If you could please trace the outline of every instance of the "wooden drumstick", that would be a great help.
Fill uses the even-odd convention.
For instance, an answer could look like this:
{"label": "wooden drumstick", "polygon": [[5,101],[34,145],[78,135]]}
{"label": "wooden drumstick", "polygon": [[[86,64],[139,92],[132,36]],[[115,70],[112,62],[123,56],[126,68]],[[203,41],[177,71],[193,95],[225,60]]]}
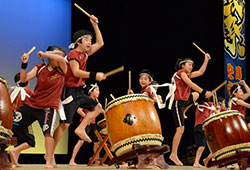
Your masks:
{"label": "wooden drumstick", "polygon": [[115,99],[115,98],[111,93],[110,95],[113,100]]}
{"label": "wooden drumstick", "polygon": [[217,87],[213,90],[212,91],[212,92],[216,92],[217,91],[225,85],[227,81],[226,80]]}
{"label": "wooden drumstick", "polygon": [[129,90],[131,90],[131,71],[129,71],[128,74],[128,79],[129,81],[128,80]]}
{"label": "wooden drumstick", "polygon": [[113,70],[106,73],[105,74],[106,77],[116,74],[124,70],[124,66],[122,66],[118,68]]}
{"label": "wooden drumstick", "polygon": [[104,108],[106,111],[107,105],[107,98],[105,98],[105,103]]}
{"label": "wooden drumstick", "polygon": [[207,54],[197,45],[193,42],[192,44],[200,51],[205,55]]}
{"label": "wooden drumstick", "polygon": [[[92,16],[78,5],[79,4],[74,3],[75,8],[76,7],[86,15],[89,17],[90,17]],[[94,21],[97,23],[99,23],[97,19]]]}
{"label": "wooden drumstick", "polygon": [[30,55],[36,48],[34,45],[29,51],[27,54]]}

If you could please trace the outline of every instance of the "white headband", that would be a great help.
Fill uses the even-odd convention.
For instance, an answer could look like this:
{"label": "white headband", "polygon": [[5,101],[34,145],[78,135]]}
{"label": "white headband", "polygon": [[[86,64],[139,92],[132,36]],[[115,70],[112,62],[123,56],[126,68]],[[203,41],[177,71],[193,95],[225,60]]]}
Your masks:
{"label": "white headband", "polygon": [[68,47],[68,48],[73,49],[74,49],[77,42],[83,38],[88,37],[90,37],[88,36],[93,37],[91,35],[87,34],[85,35],[84,35],[78,38],[75,42],[70,44]]}
{"label": "white headband", "polygon": [[153,80],[153,79],[149,74],[145,73],[142,73],[138,76],[144,75],[148,76],[151,80],[152,82]]}
{"label": "white headband", "polygon": [[184,63],[189,61],[193,63],[194,63],[192,60],[188,59],[186,60],[182,60],[179,64],[179,66]]}
{"label": "white headband", "polygon": [[91,91],[92,92],[96,87],[98,87],[97,83],[89,85],[91,86],[91,87],[88,92],[89,95]]}
{"label": "white headband", "polygon": [[237,90],[241,89],[241,87],[239,84],[237,87],[232,93],[233,95]]}
{"label": "white headband", "polygon": [[59,53],[64,55],[65,53],[62,51],[58,50],[55,50],[51,51],[46,51],[45,53],[51,54],[55,54]]}

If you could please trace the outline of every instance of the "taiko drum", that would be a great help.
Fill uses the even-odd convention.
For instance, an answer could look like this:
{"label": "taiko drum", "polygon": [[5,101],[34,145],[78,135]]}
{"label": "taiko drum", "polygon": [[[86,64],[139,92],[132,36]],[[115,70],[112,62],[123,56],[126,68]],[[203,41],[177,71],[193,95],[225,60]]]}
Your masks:
{"label": "taiko drum", "polygon": [[244,115],[239,112],[235,110],[230,110],[232,111],[227,111],[216,114],[206,119],[203,125],[203,129],[205,133],[206,140],[211,153],[213,153],[214,159],[219,160],[230,157],[235,155],[236,151],[237,150],[246,151],[250,151],[250,130],[247,125],[246,121],[244,119]]}
{"label": "taiko drum", "polygon": [[12,108],[10,97],[10,95],[7,86],[6,80],[0,77],[0,126],[2,126],[6,128],[11,130],[12,128],[12,123],[13,119]]}
{"label": "taiko drum", "polygon": [[122,96],[111,101],[107,106],[105,112],[107,127],[108,134],[110,142],[112,147],[112,151],[118,156],[120,156],[131,151],[132,151],[132,144],[151,145],[162,145],[163,138],[162,133],[160,121],[152,100],[148,96],[141,94],[133,94],[129,95]]}

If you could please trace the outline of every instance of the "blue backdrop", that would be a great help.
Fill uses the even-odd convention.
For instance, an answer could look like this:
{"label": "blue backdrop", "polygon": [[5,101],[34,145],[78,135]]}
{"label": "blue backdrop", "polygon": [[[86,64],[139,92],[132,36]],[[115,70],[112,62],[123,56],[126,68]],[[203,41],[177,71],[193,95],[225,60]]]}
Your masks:
{"label": "blue backdrop", "polygon": [[[28,52],[33,46],[36,46],[36,50],[31,54],[28,66],[28,71],[35,66],[35,64],[41,63],[36,54],[40,50],[45,51],[49,45],[58,45],[66,48],[70,42],[71,38],[71,0],[1,0],[0,5],[0,76],[4,77],[7,81],[8,85],[14,85],[13,77],[16,73],[20,71],[21,60],[19,59],[24,52]],[[35,81],[31,81],[31,88],[34,88]]]}

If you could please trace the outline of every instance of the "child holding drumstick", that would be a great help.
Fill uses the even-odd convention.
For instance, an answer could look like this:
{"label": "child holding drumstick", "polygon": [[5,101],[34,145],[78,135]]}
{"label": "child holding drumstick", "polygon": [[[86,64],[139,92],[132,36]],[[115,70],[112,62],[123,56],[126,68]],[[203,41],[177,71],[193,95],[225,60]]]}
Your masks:
{"label": "child holding drumstick", "polygon": [[[86,127],[86,132],[87,134],[91,139],[94,143],[94,154],[97,149],[99,145],[98,139],[94,132],[97,129],[95,119]],[[91,98],[98,102],[99,102],[98,99],[100,93],[99,88],[97,84],[91,84],[87,89],[88,94],[90,97]],[[73,150],[72,156],[69,163],[70,166],[77,166],[79,165],[75,163],[75,159],[77,154],[79,151],[81,147],[84,143],[84,140],[80,139],[79,139]],[[77,113],[81,115],[82,117],[80,121],[82,121],[86,115],[86,114],[90,114],[88,112],[88,110],[82,108],[78,108],[77,111]],[[96,161],[95,164],[98,164]],[[98,155],[97,160],[99,157]]]}
{"label": "child holding drumstick", "polygon": [[[172,150],[169,158],[178,166],[182,166],[183,164],[179,159],[177,154],[179,145],[182,135],[184,132],[184,109],[188,106],[196,101],[199,97],[199,95],[201,99],[205,97],[207,98],[213,95],[212,94],[212,93],[203,89],[196,84],[191,81],[191,78],[193,78],[201,76],[205,72],[208,62],[210,59],[210,55],[206,54],[204,58],[204,61],[202,65],[198,71],[196,71],[192,72],[194,63],[192,59],[187,58],[183,60],[179,59],[178,60],[176,64],[176,68],[177,72],[173,75],[172,82],[176,88],[175,92],[174,93],[174,101],[171,109],[176,127],[176,132],[173,138],[172,146]],[[191,89],[192,89],[196,92],[191,93]]]}

